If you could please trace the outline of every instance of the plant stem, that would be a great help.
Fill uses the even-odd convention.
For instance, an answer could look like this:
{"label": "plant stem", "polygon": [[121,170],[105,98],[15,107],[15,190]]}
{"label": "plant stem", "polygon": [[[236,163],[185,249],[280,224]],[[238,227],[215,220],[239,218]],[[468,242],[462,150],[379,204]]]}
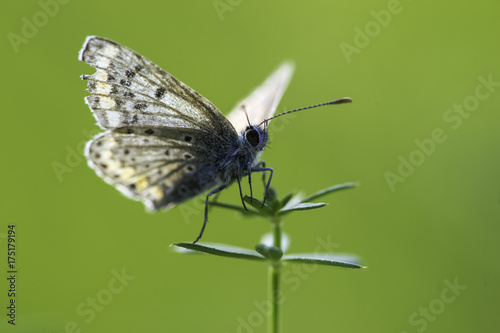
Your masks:
{"label": "plant stem", "polygon": [[[268,312],[268,333],[281,333],[281,260],[275,260],[270,262],[269,270],[268,274],[269,278],[268,283],[268,298],[271,302]],[[273,246],[281,249],[282,231],[282,222],[281,217],[274,217],[271,221],[273,240]]]}

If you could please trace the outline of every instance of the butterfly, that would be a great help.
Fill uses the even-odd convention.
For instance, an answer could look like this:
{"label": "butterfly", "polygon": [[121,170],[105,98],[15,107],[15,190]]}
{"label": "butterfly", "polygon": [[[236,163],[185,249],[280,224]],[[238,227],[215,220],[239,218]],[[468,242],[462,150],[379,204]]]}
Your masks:
{"label": "butterfly", "polygon": [[107,131],[97,135],[86,144],[85,153],[90,167],[109,184],[113,185],[126,196],[143,202],[149,211],[168,209],[209,190],[205,198],[205,210],[203,226],[194,244],[202,237],[208,218],[208,206],[210,197],[226,188],[234,182],[238,183],[242,204],[246,209],[241,187],[241,179],[248,175],[251,192],[251,173],[269,173],[263,202],[265,203],[274,170],[258,159],[268,142],[268,124],[271,119],[284,114],[322,105],[346,103],[352,101],[347,98],[273,115],[290,80],[293,72],[293,64],[286,62],[279,66],[264,83],[238,104],[227,118],[207,99],[146,58],[130,49],[111,40],[95,36],[88,36],[79,54],[79,59],[97,69],[94,74],[80,76],[88,82],[90,96],[84,97],[100,127]]}

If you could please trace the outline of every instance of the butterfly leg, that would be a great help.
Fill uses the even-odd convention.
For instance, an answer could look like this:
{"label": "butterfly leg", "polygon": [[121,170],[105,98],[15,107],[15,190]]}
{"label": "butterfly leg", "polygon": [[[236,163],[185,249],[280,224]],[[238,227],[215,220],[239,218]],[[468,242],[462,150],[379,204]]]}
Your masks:
{"label": "butterfly leg", "polygon": [[256,166],[251,169],[251,172],[264,172],[269,171],[270,173],[270,175],[267,184],[265,184],[265,192],[263,201],[262,206],[263,207],[266,201],[270,185],[273,174],[273,169],[269,167],[264,167]]}
{"label": "butterfly leg", "polygon": [[[216,196],[209,202],[211,203],[215,203],[217,202],[219,197],[221,193],[222,192],[218,192],[214,195]],[[211,211],[213,205],[212,204],[209,208],[209,211]]]}
{"label": "butterfly leg", "polygon": [[248,163],[248,179],[249,183],[250,193],[251,202],[253,202],[253,193],[252,189],[251,176],[252,168],[251,163]]}
{"label": "butterfly leg", "polygon": [[241,180],[239,176],[238,176],[237,180],[239,188],[240,197],[242,202],[242,204],[245,210],[248,210],[245,204],[242,192],[241,184]]}
{"label": "butterfly leg", "polygon": [[208,220],[208,207],[209,197],[221,191],[226,188],[226,184],[224,184],[211,191],[207,194],[205,204],[205,212],[203,225],[199,235],[198,236],[193,243],[194,244],[198,242],[201,238],[202,236]]}
{"label": "butterfly leg", "polygon": [[[265,167],[265,161],[261,161],[259,162],[254,166],[257,167]],[[264,171],[262,174],[262,178],[264,187],[266,186],[265,173]]]}
{"label": "butterfly leg", "polygon": [[[252,170],[251,163],[249,163],[248,166],[248,176],[249,182],[250,192],[251,202],[253,198],[252,185],[251,180],[251,176]],[[265,161],[260,161],[253,167],[265,167]],[[265,175],[265,171],[261,174],[263,175],[262,180],[263,178],[263,184],[265,188],[266,186]],[[267,193],[267,189],[266,192],[265,197]]]}

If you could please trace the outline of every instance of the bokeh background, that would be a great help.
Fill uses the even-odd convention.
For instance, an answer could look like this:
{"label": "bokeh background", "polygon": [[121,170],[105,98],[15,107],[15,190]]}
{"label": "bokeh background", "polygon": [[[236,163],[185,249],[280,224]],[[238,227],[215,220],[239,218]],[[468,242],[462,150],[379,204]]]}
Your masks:
{"label": "bokeh background", "polygon": [[[83,159],[83,144],[100,130],[84,101],[86,84],[78,76],[95,72],[89,65],[77,61],[77,54],[87,35],[97,35],[113,39],[141,53],[211,100],[225,114],[286,58],[295,61],[296,72],[278,111],[282,111],[350,95],[353,104],[311,110],[271,122],[271,144],[263,157],[276,173],[272,183],[281,195],[296,190],[308,194],[328,186],[351,181],[359,182],[359,187],[323,198],[331,204],[321,210],[291,214],[284,226],[292,241],[289,252],[311,252],[327,244],[328,250],[359,254],[367,268],[359,271],[325,267],[305,268],[288,266],[285,270],[283,316],[284,332],[490,332],[499,331],[500,169],[500,48],[499,1],[312,1],[213,0],[207,1],[98,1],[40,0],[2,3],[1,20],[2,94],[0,248],[1,332],[266,332],[262,306],[266,299],[266,264],[206,256],[185,256],[173,252],[170,243],[194,240],[202,223],[200,198],[165,213],[147,214],[142,204],[128,199],[96,176]],[[243,218],[236,213],[215,208],[203,240],[252,248],[270,228],[266,220]],[[17,326],[7,324],[7,225],[17,227]],[[236,185],[221,194],[219,201],[239,204]]]}

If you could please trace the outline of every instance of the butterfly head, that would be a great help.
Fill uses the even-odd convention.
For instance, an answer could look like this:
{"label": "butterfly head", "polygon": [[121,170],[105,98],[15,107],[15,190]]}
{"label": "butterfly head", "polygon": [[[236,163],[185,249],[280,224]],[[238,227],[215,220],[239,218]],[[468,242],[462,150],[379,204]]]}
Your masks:
{"label": "butterfly head", "polygon": [[262,128],[259,126],[248,125],[243,134],[244,140],[249,149],[254,149],[257,151],[262,151],[267,144],[268,140],[268,135],[266,127]]}

